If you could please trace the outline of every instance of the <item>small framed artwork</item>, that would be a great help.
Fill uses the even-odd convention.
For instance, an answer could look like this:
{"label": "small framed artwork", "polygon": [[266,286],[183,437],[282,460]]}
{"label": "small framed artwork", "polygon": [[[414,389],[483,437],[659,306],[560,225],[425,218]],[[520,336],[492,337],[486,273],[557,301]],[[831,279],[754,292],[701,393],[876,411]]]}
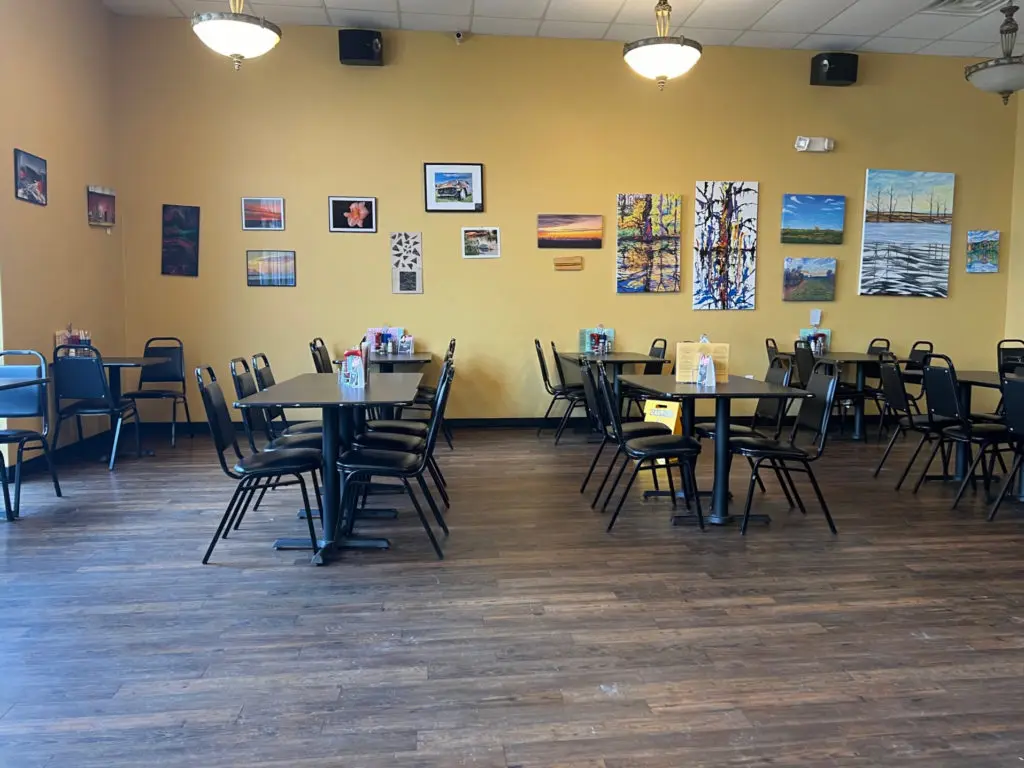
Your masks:
{"label": "small framed artwork", "polygon": [[784,261],[783,301],[835,301],[837,258],[790,258],[786,257]]}
{"label": "small framed artwork", "polygon": [[456,164],[424,163],[425,192],[425,211],[430,212],[484,212],[483,164]]}
{"label": "small framed artwork", "polygon": [[115,223],[115,207],[116,199],[114,190],[102,187],[90,186],[87,189],[87,202],[88,222],[90,226],[105,227],[112,227]]}
{"label": "small framed artwork", "polygon": [[538,214],[538,248],[547,249],[601,249],[603,241],[603,217],[599,215],[571,214]]}
{"label": "small framed artwork", "polygon": [[377,205],[375,197],[329,197],[329,228],[331,232],[348,232],[371,233],[377,232]]}
{"label": "small framed artwork", "polygon": [[162,213],[161,275],[198,277],[198,270],[200,223],[200,208],[196,206],[163,204]]}
{"label": "small framed artwork", "polygon": [[246,250],[247,282],[248,287],[296,287],[296,251],[266,250]]}
{"label": "small framed artwork", "polygon": [[422,232],[396,232],[390,234],[390,254],[392,274],[392,288],[394,294],[423,294],[422,273]]}
{"label": "small framed artwork", "polygon": [[500,230],[496,227],[480,227],[476,228],[462,228],[462,258],[483,259],[493,259],[501,257],[500,244]]}
{"label": "small framed artwork", "polygon": [[843,240],[845,215],[845,197],[841,195],[784,194],[783,199],[781,242],[785,244],[810,244],[817,245],[842,244]]}
{"label": "small framed artwork", "polygon": [[285,228],[284,199],[279,197],[242,197],[242,230],[251,230],[283,231]]}
{"label": "small framed artwork", "polygon": [[995,273],[999,271],[999,253],[1000,231],[970,230],[968,234],[968,240],[966,256],[966,273]]}
{"label": "small framed artwork", "polygon": [[14,149],[14,155],[15,195],[17,199],[46,207],[48,199],[47,178],[47,161],[44,159],[19,149]]}

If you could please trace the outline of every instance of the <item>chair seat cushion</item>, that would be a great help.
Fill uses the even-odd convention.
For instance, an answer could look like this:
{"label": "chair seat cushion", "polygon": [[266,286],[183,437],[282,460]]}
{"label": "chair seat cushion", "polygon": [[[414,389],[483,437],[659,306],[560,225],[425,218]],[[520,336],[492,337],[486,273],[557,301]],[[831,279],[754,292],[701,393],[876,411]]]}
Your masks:
{"label": "chair seat cushion", "polygon": [[38,431],[26,429],[2,429],[0,432],[0,444],[15,443],[30,440],[42,440],[41,434]]}
{"label": "chair seat cushion", "polygon": [[426,440],[421,437],[396,433],[380,432],[363,433],[356,438],[355,445],[356,449],[374,449],[396,451],[411,453],[421,453],[426,447]]}
{"label": "chair seat cushion", "polygon": [[624,439],[628,441],[639,438],[650,437],[661,435],[670,435],[673,431],[668,425],[658,422],[628,422],[621,425]]}
{"label": "chair seat cushion", "polygon": [[413,471],[418,465],[421,458],[415,454],[396,451],[371,449],[351,450],[343,454],[338,462],[338,466],[344,471],[375,472],[389,472],[408,473]]}
{"label": "chair seat cushion", "polygon": [[553,389],[557,395],[558,394],[565,396],[571,396],[578,395],[582,397],[584,392],[582,384],[576,385],[575,384],[566,386],[558,385],[554,385]]}
{"label": "chair seat cushion", "polygon": [[1004,419],[1003,415],[994,413],[970,413],[970,419],[972,422],[993,423],[1000,424],[1004,423]]}
{"label": "chair seat cushion", "polygon": [[[898,423],[905,428],[915,428],[919,429],[928,428],[930,423],[928,415],[914,415],[913,420],[905,416],[899,418]],[[956,418],[934,415],[932,417],[932,423],[936,429],[941,429],[956,424]]]}
{"label": "chair seat cushion", "polygon": [[[104,399],[90,399],[86,400],[79,400],[61,407],[58,412],[60,416],[87,415],[106,415],[112,412],[111,406]],[[125,411],[134,407],[133,401],[126,399],[122,399],[120,403],[114,407],[114,412],[121,411]]]}
{"label": "chair seat cushion", "polygon": [[284,433],[286,435],[317,433],[322,432],[322,421],[310,421],[293,424],[289,424]]}
{"label": "chair seat cushion", "polygon": [[1006,426],[1002,424],[981,422],[973,424],[967,429],[960,425],[955,425],[942,430],[943,434],[951,438],[961,440],[979,440],[996,441],[1007,438],[1009,434]]}
{"label": "chair seat cushion", "polygon": [[322,434],[310,433],[308,434],[290,435],[279,437],[268,444],[264,449],[266,451],[276,451],[284,449],[305,449],[322,450]]}
{"label": "chair seat cushion", "polygon": [[263,474],[282,474],[310,472],[321,467],[321,454],[319,450],[300,448],[282,450],[266,451],[244,458],[235,465],[234,471],[242,475]]}
{"label": "chair seat cushion", "polygon": [[[737,436],[766,437],[763,433],[747,425],[729,423],[729,437]],[[713,439],[715,434],[716,425],[714,421],[702,421],[694,424],[694,430],[700,437],[704,438]]]}
{"label": "chair seat cushion", "polygon": [[428,430],[427,424],[421,421],[409,420],[371,420],[365,424],[367,432],[381,432],[398,434],[403,435],[411,435],[417,437],[426,437]]}
{"label": "chair seat cushion", "polygon": [[767,456],[782,459],[804,459],[809,458],[809,454],[803,450],[792,445],[764,437],[738,437],[730,440],[730,450],[735,453],[756,458],[762,456]]}
{"label": "chair seat cushion", "polygon": [[158,399],[181,398],[185,397],[180,389],[155,389],[150,389],[138,390],[124,393],[122,398],[129,399]]}
{"label": "chair seat cushion", "polygon": [[668,434],[639,438],[627,441],[625,447],[626,453],[636,458],[640,456],[653,457],[675,455],[683,452],[694,455],[700,453],[700,444],[696,439],[677,435]]}

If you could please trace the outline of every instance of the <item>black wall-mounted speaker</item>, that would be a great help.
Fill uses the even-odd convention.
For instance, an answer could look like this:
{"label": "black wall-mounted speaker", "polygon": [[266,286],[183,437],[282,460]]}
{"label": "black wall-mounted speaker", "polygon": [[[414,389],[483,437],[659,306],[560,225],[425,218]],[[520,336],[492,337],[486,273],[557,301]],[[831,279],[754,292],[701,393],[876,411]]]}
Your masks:
{"label": "black wall-mounted speaker", "polygon": [[820,53],[812,58],[810,84],[816,86],[848,86],[857,82],[858,70],[858,55],[842,52]]}
{"label": "black wall-mounted speaker", "polygon": [[339,55],[342,65],[367,66],[383,66],[383,45],[382,34],[378,31],[354,29],[340,29],[338,33],[339,37]]}

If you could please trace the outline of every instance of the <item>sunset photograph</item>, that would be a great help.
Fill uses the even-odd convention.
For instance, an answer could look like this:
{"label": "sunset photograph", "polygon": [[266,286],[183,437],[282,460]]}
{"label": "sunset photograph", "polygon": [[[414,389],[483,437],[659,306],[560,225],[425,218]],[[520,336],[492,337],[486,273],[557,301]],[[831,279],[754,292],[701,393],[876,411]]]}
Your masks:
{"label": "sunset photograph", "polygon": [[539,214],[538,219],[538,248],[563,248],[598,249],[602,247],[603,229],[603,219],[602,215],[577,214]]}

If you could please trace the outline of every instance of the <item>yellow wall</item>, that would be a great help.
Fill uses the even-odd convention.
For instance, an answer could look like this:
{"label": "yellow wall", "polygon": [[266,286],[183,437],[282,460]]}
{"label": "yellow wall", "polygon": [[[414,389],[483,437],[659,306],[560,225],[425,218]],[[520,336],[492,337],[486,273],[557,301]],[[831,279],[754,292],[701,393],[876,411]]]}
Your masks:
{"label": "yellow wall", "polygon": [[[213,363],[224,377],[229,358],[265,350],[282,376],[312,369],[306,343],[319,334],[339,349],[376,323],[404,324],[430,349],[442,352],[450,334],[459,338],[460,380],[453,395],[452,414],[467,417],[532,416],[544,409],[532,339],[553,340],[570,350],[579,327],[600,323],[617,328],[619,349],[642,350],[658,335],[677,341],[703,333],[733,344],[734,371],[763,372],[765,335],[788,345],[813,305],[780,301],[783,256],[838,256],[838,301],[821,305],[836,348],[862,349],[873,335],[889,336],[901,351],[917,338],[930,338],[963,367],[991,367],[992,348],[1003,332],[1007,274],[966,276],[963,246],[969,227],[1009,231],[1016,113],[963,82],[963,60],[937,57],[862,55],[861,84],[851,88],[811,88],[808,52],[710,48],[694,72],[661,92],[626,69],[616,43],[477,37],[457,47],[447,34],[388,33],[386,68],[341,67],[334,29],[287,28],[280,48],[235,74],[229,62],[204,49],[184,22],[118,19],[116,29],[119,177],[125,250],[128,345],[136,349],[151,334],[181,335],[192,363]],[[864,174],[868,167],[956,172],[957,184],[949,301],[856,296]],[[695,313],[690,308],[693,185],[704,178],[760,181],[760,255],[756,312]],[[640,296],[614,293],[614,220],[616,192],[684,193],[683,293]],[[781,195],[801,193],[845,194],[848,199],[846,243],[838,248],[779,245]],[[550,252],[535,248],[537,212],[597,212],[605,215],[605,248],[585,255],[585,272],[553,273]],[[487,212],[475,215],[427,214],[423,211],[422,162],[484,162]],[[163,202],[202,206],[200,277],[193,279],[160,276],[160,206]],[[424,295],[392,296],[386,234],[396,229],[424,232]],[[248,289],[243,259],[247,248],[295,249],[298,254],[298,289]],[[379,235],[329,234],[326,219],[328,195],[372,195],[380,199]],[[239,221],[243,194],[286,197],[286,233],[243,233]],[[503,259],[465,262],[459,255],[460,226],[501,226]],[[797,154],[791,147],[797,134],[833,137],[838,148],[830,155]]]}
{"label": "yellow wall", "polygon": [[[124,345],[124,281],[120,227],[111,232],[87,226],[86,186],[116,186],[111,19],[98,0],[0,0],[0,141],[3,190],[0,194],[0,284],[3,312],[3,343],[6,348],[34,348],[49,357],[53,347],[54,331],[70,323],[91,331],[94,342],[107,354],[122,354]],[[16,200],[13,194],[12,148],[20,148],[48,160],[49,205],[42,207]],[[90,431],[106,430],[106,424],[90,418]]]}
{"label": "yellow wall", "polygon": [[1007,273],[1007,294],[1004,336],[1010,338],[1024,338],[1024,118],[1024,100],[1019,95],[1014,97],[1011,106],[1017,113],[1016,150],[1014,157],[1014,173],[1012,207],[1012,221],[1015,225],[1009,238],[1002,243],[1001,259],[1005,267],[1001,266]]}

